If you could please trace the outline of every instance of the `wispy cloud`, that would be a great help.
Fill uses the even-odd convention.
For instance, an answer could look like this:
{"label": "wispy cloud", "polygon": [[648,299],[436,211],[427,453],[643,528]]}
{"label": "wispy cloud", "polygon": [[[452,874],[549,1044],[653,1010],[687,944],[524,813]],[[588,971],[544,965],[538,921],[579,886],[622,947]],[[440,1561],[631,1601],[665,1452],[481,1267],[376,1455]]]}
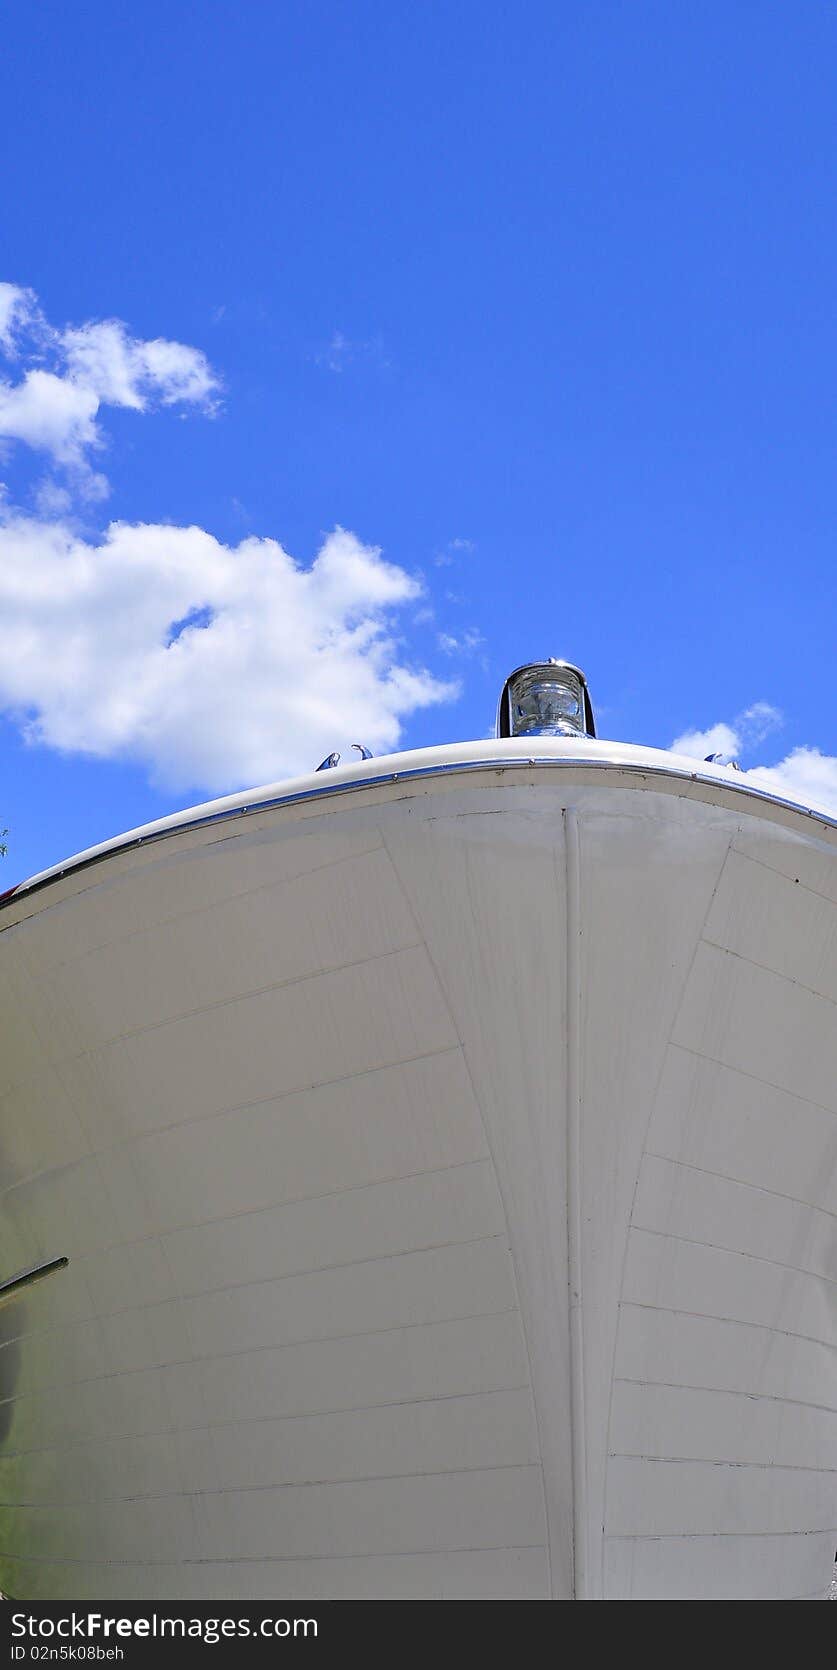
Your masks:
{"label": "wispy cloud", "polygon": [[[821,808],[833,815],[837,814],[837,756],[826,755],[814,745],[800,745],[772,763],[759,763],[742,769],[743,779],[785,798]],[[719,721],[705,729],[695,729],[682,733],[671,743],[672,751],[703,760],[712,754],[719,754],[738,760],[754,753],[784,722],[782,713],[767,702],[756,702],[731,721]]]}
{"label": "wispy cloud", "polygon": [[32,290],[6,283],[0,285],[0,352],[15,375],[0,379],[0,438],[40,451],[70,480],[74,491],[85,499],[103,498],[109,489],[106,479],[91,462],[102,451],[106,440],[98,420],[102,407],[119,407],[139,412],[174,405],[190,406],[209,413],[215,409],[220,389],[219,381],[202,350],[163,338],[144,340],[132,337],[123,322],[112,319],[56,328],[48,323]]}
{"label": "wispy cloud", "polygon": [[467,655],[472,654],[484,643],[484,639],[478,628],[471,627],[456,635],[444,632],[438,634],[437,639],[438,647],[447,655]]}
{"label": "wispy cloud", "polygon": [[315,353],[316,363],[322,368],[337,374],[342,373],[355,363],[366,360],[382,371],[392,369],[392,363],[379,334],[367,339],[351,338],[339,330],[335,330],[329,342]]}
{"label": "wispy cloud", "polygon": [[31,322],[40,318],[35,292],[4,281],[0,285],[0,349],[9,357],[16,357],[16,339],[18,334],[25,326],[27,320]]}
{"label": "wispy cloud", "polygon": [[472,554],[476,548],[475,542],[467,538],[457,537],[447,542],[445,546],[434,555],[433,562],[436,567],[451,567],[462,556]]}

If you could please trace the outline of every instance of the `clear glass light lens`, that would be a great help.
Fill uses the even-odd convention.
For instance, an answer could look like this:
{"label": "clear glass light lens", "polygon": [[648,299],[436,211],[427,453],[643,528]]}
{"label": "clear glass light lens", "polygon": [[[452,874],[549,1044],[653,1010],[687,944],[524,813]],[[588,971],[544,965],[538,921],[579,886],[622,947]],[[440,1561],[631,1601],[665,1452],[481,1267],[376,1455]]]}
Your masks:
{"label": "clear glass light lens", "polygon": [[516,735],[574,735],[585,734],[582,691],[578,680],[569,672],[561,674],[560,679],[537,669],[528,669],[513,682],[510,692],[511,734]]}

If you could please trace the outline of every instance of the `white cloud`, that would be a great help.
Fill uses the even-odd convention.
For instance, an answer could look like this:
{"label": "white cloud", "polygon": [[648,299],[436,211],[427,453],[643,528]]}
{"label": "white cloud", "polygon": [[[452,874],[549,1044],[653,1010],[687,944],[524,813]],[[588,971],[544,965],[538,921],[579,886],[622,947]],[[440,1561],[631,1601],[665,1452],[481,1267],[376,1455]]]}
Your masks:
{"label": "white cloud", "polygon": [[57,466],[71,473],[85,498],[100,497],[108,490],[104,477],[93,472],[90,459],[105,443],[97,418],[103,405],[139,411],[181,403],[212,412],[220,383],[201,350],[163,338],[145,341],[131,337],[122,321],[109,320],[56,330],[45,321],[33,292],[6,283],[0,286],[0,348],[8,359],[22,362],[22,374],[17,381],[0,380],[0,436],[46,453]]}
{"label": "white cloud", "polygon": [[682,733],[671,744],[672,751],[703,760],[713,753],[719,753],[733,757],[737,754],[739,746],[739,737],[733,727],[723,722],[719,722],[703,731],[695,730]]}
{"label": "white cloud", "polygon": [[837,815],[837,756],[827,756],[815,747],[801,745],[772,767],[758,767],[744,773],[747,779],[780,795],[806,804],[817,805],[829,811],[832,816]]}
{"label": "white cloud", "polygon": [[673,751],[704,759],[713,752],[735,757],[756,747],[769,735],[783,725],[784,719],[781,711],[765,701],[759,701],[751,705],[730,722],[720,721],[704,730],[687,731],[678,736],[671,745]]}
{"label": "white cloud", "polygon": [[[824,754],[815,746],[799,746],[771,765],[758,765],[742,771],[742,780],[782,797],[826,810],[832,816],[837,815],[837,757]],[[783,723],[782,714],[768,703],[758,702],[747,709],[730,723],[720,722],[704,730],[686,731],[671,743],[672,751],[702,760],[716,752],[734,759],[757,747]]]}
{"label": "white cloud", "polygon": [[[0,353],[7,365],[0,379],[0,438],[37,451],[49,461],[46,473],[28,486],[30,512],[13,507],[0,490],[0,614],[3,620],[0,705],[32,743],[101,758],[134,758],[160,783],[218,791],[310,770],[326,752],[361,741],[378,753],[398,747],[405,718],[417,709],[455,696],[458,686],[412,666],[394,634],[399,612],[423,604],[419,582],[341,528],[326,538],[313,565],[303,569],[273,540],[250,538],[228,547],[200,528],[112,522],[100,538],[82,536],[74,512],[107,494],[109,485],[97,467],[107,442],[101,422],[107,407],[142,413],[176,405],[213,413],[220,381],[201,350],[172,340],[135,338],[117,318],[55,328],[46,320],[33,291],[0,283]],[[323,362],[336,371],[364,355],[386,366],[381,340],[352,341],[336,332]],[[473,648],[468,633],[459,648]]]}
{"label": "white cloud", "polygon": [[403,719],[417,708],[453,697],[457,687],[404,664],[393,636],[392,616],[418,596],[419,586],[407,573],[340,528],[327,537],[312,567],[303,569],[273,540],[251,538],[229,548],[198,527],[113,523],[98,545],[80,538],[68,524],[11,514],[0,528],[0,609],[5,627],[0,665],[0,708],[13,715],[30,741],[104,758],[129,757],[145,763],[160,783],[220,790],[311,770],[329,750],[358,740],[380,753],[398,746]]}
{"label": "white cloud", "polygon": [[57,463],[81,468],[85,466],[87,452],[102,444],[95,422],[100,400],[93,390],[50,372],[37,369],[28,372],[20,383],[13,385],[0,383],[0,436],[21,441],[29,446],[49,453]]}
{"label": "white cloud", "polygon": [[94,392],[101,403],[144,411],[155,399],[165,405],[182,402],[208,406],[217,388],[217,381],[203,353],[195,348],[162,339],[143,341],[131,338],[120,321],[111,320],[64,331],[62,341],[69,380]]}

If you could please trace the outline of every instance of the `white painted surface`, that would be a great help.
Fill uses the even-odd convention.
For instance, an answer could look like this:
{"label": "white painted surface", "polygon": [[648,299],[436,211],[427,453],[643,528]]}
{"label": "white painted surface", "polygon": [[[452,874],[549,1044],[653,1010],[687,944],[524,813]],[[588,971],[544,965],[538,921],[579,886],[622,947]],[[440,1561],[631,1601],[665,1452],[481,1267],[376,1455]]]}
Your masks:
{"label": "white painted surface", "polygon": [[[18,1597],[161,1597],[825,1595],[837,1534],[837,833],[829,823],[744,791],[724,769],[698,774],[650,750],[539,742],[542,764],[508,741],[427,751],[229,800],[217,822],[185,814],[16,895],[0,914],[0,1276],[64,1253],[70,1266],[0,1312],[0,1587]],[[578,851],[568,887],[567,826]]]}

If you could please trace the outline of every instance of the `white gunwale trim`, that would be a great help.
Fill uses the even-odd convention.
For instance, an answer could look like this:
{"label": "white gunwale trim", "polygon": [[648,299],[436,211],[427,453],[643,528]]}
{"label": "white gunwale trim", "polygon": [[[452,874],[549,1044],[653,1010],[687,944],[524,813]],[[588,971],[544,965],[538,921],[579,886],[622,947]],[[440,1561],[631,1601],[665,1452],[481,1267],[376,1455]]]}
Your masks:
{"label": "white gunwale trim", "polygon": [[241,816],[328,799],[358,789],[367,790],[470,772],[549,767],[571,772],[573,781],[581,781],[607,770],[624,779],[640,779],[640,786],[683,793],[682,784],[697,798],[716,803],[719,791],[732,796],[732,804],[766,816],[791,813],[790,824],[816,822],[827,839],[837,839],[837,818],[823,807],[814,807],[786,799],[740,779],[741,774],[727,767],[695,768],[698,762],[663,750],[581,738],[567,746],[566,739],[538,739],[539,753],[533,754],[527,739],[503,739],[479,743],[458,743],[381,757],[371,773],[368,761],[240,792],[162,818],[78,853],[24,881],[0,895],[0,911],[41,887],[107,858],[169,836],[194,831]]}

